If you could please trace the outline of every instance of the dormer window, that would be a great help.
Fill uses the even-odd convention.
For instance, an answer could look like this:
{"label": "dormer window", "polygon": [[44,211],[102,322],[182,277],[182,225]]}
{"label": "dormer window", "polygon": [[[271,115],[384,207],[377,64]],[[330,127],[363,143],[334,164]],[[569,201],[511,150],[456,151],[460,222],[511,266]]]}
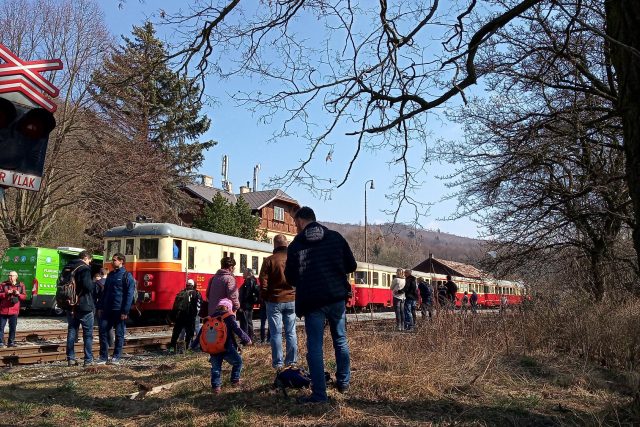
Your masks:
{"label": "dormer window", "polygon": [[285,212],[284,208],[276,206],[274,206],[274,220],[284,222],[285,218]]}

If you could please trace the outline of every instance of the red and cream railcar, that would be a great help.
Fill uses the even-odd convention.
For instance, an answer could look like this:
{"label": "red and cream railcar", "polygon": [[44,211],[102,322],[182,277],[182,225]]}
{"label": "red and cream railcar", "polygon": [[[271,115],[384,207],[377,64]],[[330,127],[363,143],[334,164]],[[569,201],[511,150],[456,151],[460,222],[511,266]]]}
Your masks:
{"label": "red and cream railcar", "polygon": [[220,267],[221,258],[229,255],[237,261],[235,273],[239,287],[242,282],[242,272],[247,268],[252,268],[257,273],[265,258],[271,255],[273,247],[269,244],[185,227],[167,223],[130,223],[125,226],[116,227],[106,231],[104,236],[105,266],[115,253],[119,252],[125,254],[127,271],[132,272],[138,283],[138,309],[143,312],[171,311],[176,294],[185,287],[186,280],[190,278],[196,282],[196,287],[204,295],[210,278]]}

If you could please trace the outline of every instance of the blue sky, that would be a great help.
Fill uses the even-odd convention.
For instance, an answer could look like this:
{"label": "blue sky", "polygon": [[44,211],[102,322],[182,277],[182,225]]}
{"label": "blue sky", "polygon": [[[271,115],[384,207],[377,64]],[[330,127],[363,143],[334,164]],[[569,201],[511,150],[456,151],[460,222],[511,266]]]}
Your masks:
{"label": "blue sky", "polygon": [[[288,140],[277,143],[266,143],[278,123],[278,117],[270,124],[260,124],[258,118],[245,108],[235,106],[228,94],[256,85],[252,81],[237,79],[220,83],[210,78],[207,82],[206,94],[217,101],[206,107],[204,111],[212,120],[211,130],[203,137],[218,141],[218,145],[207,152],[204,164],[199,172],[213,177],[215,186],[220,188],[222,155],[229,155],[229,178],[236,193],[240,185],[252,180],[254,165],[261,164],[259,188],[268,182],[268,178],[293,167],[305,154],[304,143],[298,140]],[[330,199],[318,199],[304,188],[292,186],[284,190],[301,204],[311,206],[320,220],[349,223],[364,223],[364,195],[365,181],[375,179],[375,190],[367,190],[368,222],[378,223],[390,220],[382,211],[390,208],[390,201],[385,198],[395,174],[388,166],[391,154],[365,152],[358,160],[347,183],[333,192]],[[416,198],[432,205],[429,216],[420,222],[423,227],[469,237],[477,237],[478,231],[475,223],[468,219],[444,221],[455,209],[456,201],[440,201],[447,190],[437,175],[445,175],[453,169],[450,165],[434,162],[427,165],[428,172],[421,189],[415,193]],[[116,0],[101,1],[107,24],[114,36],[129,35],[133,25],[140,25],[145,18],[152,17],[160,9],[174,13],[183,2],[162,0],[148,0],[144,2],[128,0],[120,10]],[[335,135],[335,141],[338,146],[331,162],[320,162],[315,170],[326,176],[339,177],[351,150],[351,145],[340,145],[340,135]],[[438,137],[457,138],[461,136],[460,128],[452,124],[443,125],[440,120],[429,120],[434,142]],[[401,214],[399,220],[406,221],[412,218],[413,210],[408,206]],[[170,37],[171,33],[159,27],[159,38]]]}

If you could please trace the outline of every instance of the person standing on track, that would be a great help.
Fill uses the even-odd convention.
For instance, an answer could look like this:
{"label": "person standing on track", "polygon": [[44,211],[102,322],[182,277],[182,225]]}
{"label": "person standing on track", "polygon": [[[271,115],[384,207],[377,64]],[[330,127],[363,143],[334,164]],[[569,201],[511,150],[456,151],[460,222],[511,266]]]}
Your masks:
{"label": "person standing on track", "polygon": [[9,271],[8,280],[0,284],[0,347],[4,347],[4,329],[9,322],[9,332],[8,347],[16,347],[15,341],[15,337],[17,326],[17,321],[20,309],[20,302],[26,300],[25,285],[18,281],[18,273],[15,271]]}
{"label": "person standing on track", "polygon": [[98,315],[100,318],[99,337],[100,345],[100,358],[97,364],[102,364],[107,363],[109,346],[108,343],[108,336],[111,330],[115,328],[115,338],[113,355],[109,363],[115,365],[120,364],[126,328],[126,321],[133,303],[135,288],[135,281],[131,273],[126,270],[125,265],[125,256],[121,253],[117,253],[112,256],[112,265],[113,269],[107,276],[105,283],[103,294],[100,300]]}
{"label": "person standing on track", "polygon": [[93,333],[95,305],[95,285],[92,279],[90,264],[92,260],[91,252],[83,251],[78,254],[78,259],[72,261],[63,268],[63,275],[67,273],[69,279],[73,276],[78,297],[78,304],[71,310],[67,312],[67,318],[68,324],[66,348],[66,354],[68,366],[77,366],[78,362],[75,356],[75,348],[76,339],[78,335],[79,327],[82,325],[84,349],[84,366],[90,366],[93,362]]}
{"label": "person standing on track", "polygon": [[239,290],[239,300],[240,308],[237,313],[240,324],[240,328],[254,341],[253,324],[254,305],[258,303],[260,291],[252,269],[248,268],[244,272],[244,282],[242,286]]}
{"label": "person standing on track", "polygon": [[208,305],[208,315],[211,316],[216,310],[219,301],[225,297],[232,301],[232,311],[237,311],[239,307],[239,296],[235,277],[233,273],[235,268],[236,262],[232,257],[223,257],[221,260],[221,267],[210,280],[208,286],[206,294]]}
{"label": "person standing on track", "polygon": [[[287,238],[283,235],[275,235],[274,240],[274,249],[272,255],[264,259],[259,275],[261,299],[266,306],[267,317],[268,321],[272,354],[272,367],[279,371],[283,366],[297,363],[298,346],[295,325],[296,321],[295,304],[295,290],[287,281],[285,277],[285,265],[287,258]],[[283,361],[282,337],[283,327],[286,344],[286,355]]]}
{"label": "person standing on track", "polygon": [[288,248],[285,272],[286,281],[296,289],[295,304],[296,315],[304,318],[307,337],[307,360],[310,372],[312,395],[300,398],[299,403],[319,403],[327,401],[326,385],[323,355],[323,344],[325,323],[329,323],[336,359],[336,384],[338,391],[344,393],[348,391],[350,380],[350,359],[349,348],[346,336],[346,302],[351,294],[351,287],[347,278],[348,274],[356,270],[357,264],[349,245],[342,235],[316,222],[315,214],[310,207],[301,207],[293,217],[299,232]]}
{"label": "person standing on track", "polygon": [[404,270],[402,269],[397,269],[396,276],[392,281],[391,288],[392,293],[393,297],[393,303],[396,321],[396,326],[398,331],[404,331],[405,316],[404,307],[405,302],[404,287],[405,287]]}

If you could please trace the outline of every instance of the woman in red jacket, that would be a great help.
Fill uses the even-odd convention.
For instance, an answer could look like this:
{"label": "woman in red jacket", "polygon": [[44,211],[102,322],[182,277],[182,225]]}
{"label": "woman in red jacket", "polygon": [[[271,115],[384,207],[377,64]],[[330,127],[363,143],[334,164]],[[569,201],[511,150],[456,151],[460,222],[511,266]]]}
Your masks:
{"label": "woman in red jacket", "polygon": [[8,347],[15,347],[15,335],[18,315],[20,308],[20,301],[24,301],[26,297],[24,284],[17,282],[18,274],[14,271],[10,271],[8,280],[0,284],[0,347],[4,347],[4,331],[7,320],[9,323],[9,334]]}

